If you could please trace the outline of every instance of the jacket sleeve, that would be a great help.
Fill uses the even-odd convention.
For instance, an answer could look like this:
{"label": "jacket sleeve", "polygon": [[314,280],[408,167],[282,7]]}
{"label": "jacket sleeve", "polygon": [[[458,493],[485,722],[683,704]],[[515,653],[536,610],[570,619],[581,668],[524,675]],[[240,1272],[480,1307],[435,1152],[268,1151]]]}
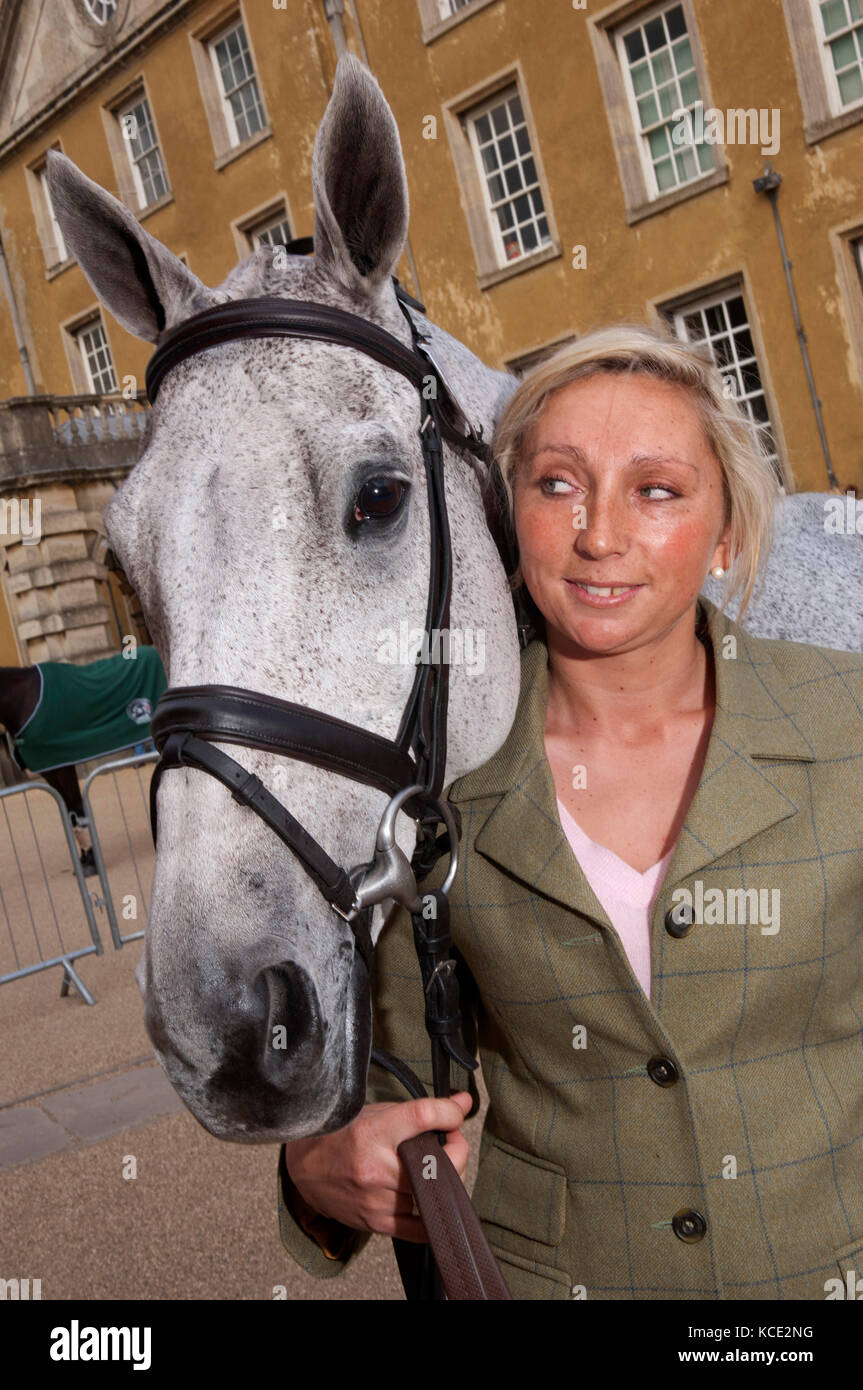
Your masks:
{"label": "jacket sleeve", "polygon": [[[372,979],[373,1047],[386,1050],[411,1067],[432,1094],[430,1044],[424,1021],[424,997],[410,914],[403,907],[394,910],[381,932],[376,946]],[[278,1195],[279,1225],[282,1244],[295,1261],[313,1277],[326,1278],[338,1276],[369,1241],[370,1233],[356,1231],[316,1212],[303,1200],[291,1180],[285,1164],[284,1145],[279,1154]],[[457,951],[453,949],[460,986],[463,1035],[468,1050],[476,1054],[476,1024],[475,985]],[[410,1096],[393,1076],[374,1063],[370,1065],[365,1103],[410,1100]],[[479,1098],[472,1075],[453,1063],[453,1090],[469,1089],[473,1098],[472,1115],[479,1109]],[[421,894],[441,885],[448,865],[445,856],[421,883]]]}

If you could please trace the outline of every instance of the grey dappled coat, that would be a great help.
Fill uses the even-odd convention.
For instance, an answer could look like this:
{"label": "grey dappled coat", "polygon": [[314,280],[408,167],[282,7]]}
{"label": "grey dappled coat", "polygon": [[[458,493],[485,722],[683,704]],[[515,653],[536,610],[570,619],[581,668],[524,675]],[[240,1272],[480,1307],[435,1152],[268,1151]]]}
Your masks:
{"label": "grey dappled coat", "polygon": [[[826,1282],[852,1270],[863,1278],[863,654],[751,637],[702,597],[715,661],[718,700],[705,766],[652,912],[652,998],[645,996],[613,928],[585,879],[562,830],[544,740],[548,650],[536,640],[523,652],[521,695],[514,726],[499,753],[448,789],[463,818],[463,855],[451,893],[453,937],[479,988],[474,1018],[489,1099],[473,1201],[515,1299],[824,1299]],[[430,1084],[419,975],[408,915],[400,909],[380,937],[375,975],[375,1042],[404,1059]],[[293,1219],[285,1203],[289,1179],[279,1193],[281,1239],[292,1256],[315,1276],[337,1275],[345,1261],[329,1259]],[[711,921],[708,908],[685,935],[673,935],[665,923],[677,887],[725,905],[725,924]],[[728,891],[755,888],[780,910],[778,932],[766,914],[734,925]],[[372,1067],[368,1100],[406,1099],[398,1084]],[[446,865],[442,861],[423,887],[440,885]],[[357,1233],[349,1257],[369,1239]]]}

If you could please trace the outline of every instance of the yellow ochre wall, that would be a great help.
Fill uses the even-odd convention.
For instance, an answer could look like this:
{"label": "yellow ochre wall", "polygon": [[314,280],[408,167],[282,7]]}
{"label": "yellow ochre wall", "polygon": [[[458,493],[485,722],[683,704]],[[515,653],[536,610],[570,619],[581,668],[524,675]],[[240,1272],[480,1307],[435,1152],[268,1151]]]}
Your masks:
{"label": "yellow ochre wall", "polygon": [[[729,181],[628,225],[621,182],[588,23],[606,6],[575,10],[568,0],[474,0],[473,12],[426,43],[417,0],[356,0],[346,5],[345,30],[351,51],[367,56],[400,125],[411,198],[411,247],[428,313],[494,367],[560,337],[610,321],[652,318],[655,304],[729,276],[741,274],[779,443],[799,490],[827,488],[827,478],[768,199],[751,188],[767,162],[757,146],[724,145]],[[100,108],[138,75],[145,79],[175,200],[144,217],[146,229],[180,254],[207,284],[218,284],[239,259],[230,224],[284,191],[295,236],[313,231],[310,168],[313,139],[331,88],[337,55],[318,0],[289,0],[284,10],[265,0],[244,0],[243,11],[273,135],[218,171],[187,32],[225,7],[216,3],[190,4],[174,26],[155,33],[150,42],[0,163],[0,226],[21,311],[31,327],[37,391],[59,394],[74,390],[58,325],[96,303],[76,264],[47,280],[23,166],[56,141],[91,177],[116,192]],[[801,96],[783,0],[693,0],[712,102],[718,107],[779,108],[783,143],[773,163],[783,176],[779,205],[833,462],[840,485],[863,487],[863,445],[860,438],[863,301],[841,233],[863,218],[863,122],[809,145],[804,136]],[[560,254],[481,288],[443,112],[444,103],[517,64],[532,117]],[[134,373],[140,386],[151,347],[128,336],[106,312],[104,317],[119,378]],[[0,397],[26,394],[8,314],[0,308]],[[572,247],[586,246],[587,269],[572,267]],[[437,117],[436,139],[424,138],[428,115]],[[415,289],[406,255],[398,275]]]}

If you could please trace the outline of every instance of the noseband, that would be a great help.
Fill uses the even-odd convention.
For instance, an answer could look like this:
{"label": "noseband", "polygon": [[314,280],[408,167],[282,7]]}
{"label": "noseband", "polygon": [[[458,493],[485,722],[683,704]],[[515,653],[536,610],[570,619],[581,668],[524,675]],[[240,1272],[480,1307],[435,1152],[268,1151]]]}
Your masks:
{"label": "noseband", "polygon": [[[336,913],[348,923],[369,975],[372,967],[371,917],[374,906],[390,899],[410,911],[425,993],[426,1024],[431,1040],[435,1095],[450,1095],[450,1058],[470,1072],[479,1065],[462,1042],[455,962],[451,959],[447,893],[456,875],[460,826],[457,809],[440,799],[446,764],[448,662],[418,659],[413,684],[394,740],[381,737],[329,714],[271,696],[225,685],[173,686],[164,692],[151,719],[151,732],[160,754],[150,785],[150,813],[154,845],[157,837],[157,790],[166,769],[187,765],[207,773],[229,789],[235,801],[253,810],[286,844]],[[154,405],[164,376],[178,363],[210,347],[234,340],[268,337],[311,339],[353,348],[406,377],[418,390],[421,413],[419,432],[425,473],[430,529],[430,566],[425,627],[428,652],[435,650],[434,634],[449,630],[452,554],[444,485],[443,440],[478,457],[490,471],[494,463],[480,428],[472,428],[406,306],[425,309],[393,279],[398,302],[411,329],[411,348],[377,325],[340,309],[302,300],[263,296],[215,306],[191,317],[166,334],[145,372],[148,397]],[[372,861],[344,870],[259,780],[214,743],[241,745],[301,760],[386,792],[390,799],[380,821]],[[458,1177],[447,1198],[459,1211],[456,1241],[463,1264],[461,1274],[441,1269],[449,1296],[506,1299],[510,1296],[473,1215],[463,1213]],[[425,1248],[394,1241],[408,1297],[443,1297],[433,1265],[416,1263]],[[425,1087],[409,1066],[376,1048],[371,1058],[396,1076],[414,1097],[426,1096]],[[447,851],[451,860],[442,887],[426,897],[435,907],[426,919],[417,883]],[[420,835],[411,861],[394,841],[399,809],[417,819]],[[483,490],[489,523],[504,557],[507,543],[493,486]],[[485,1280],[474,1284],[477,1266],[484,1271]],[[485,1292],[452,1292],[479,1287]],[[445,1224],[455,1220],[448,1208]]]}

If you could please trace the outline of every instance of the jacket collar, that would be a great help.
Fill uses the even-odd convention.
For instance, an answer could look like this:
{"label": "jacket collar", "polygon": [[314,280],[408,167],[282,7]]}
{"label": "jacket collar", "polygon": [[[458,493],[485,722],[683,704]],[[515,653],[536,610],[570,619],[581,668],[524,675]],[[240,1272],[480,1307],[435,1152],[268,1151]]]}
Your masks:
{"label": "jacket collar", "polygon": [[[702,595],[698,600],[699,618],[705,619],[716,671],[716,708],[703,772],[660,889],[666,891],[767,828],[794,814],[798,807],[771,782],[768,769],[758,766],[758,759],[814,761],[814,752],[807,721],[771,655],[771,643],[751,636]],[[559,821],[554,783],[545,751],[544,736],[548,688],[548,653],[544,642],[535,639],[521,654],[521,692],[514,723],[502,748],[482,766],[453,783],[448,796],[456,804],[499,796],[476,836],[474,848],[538,890],[609,926],[607,917],[578,867]]]}

